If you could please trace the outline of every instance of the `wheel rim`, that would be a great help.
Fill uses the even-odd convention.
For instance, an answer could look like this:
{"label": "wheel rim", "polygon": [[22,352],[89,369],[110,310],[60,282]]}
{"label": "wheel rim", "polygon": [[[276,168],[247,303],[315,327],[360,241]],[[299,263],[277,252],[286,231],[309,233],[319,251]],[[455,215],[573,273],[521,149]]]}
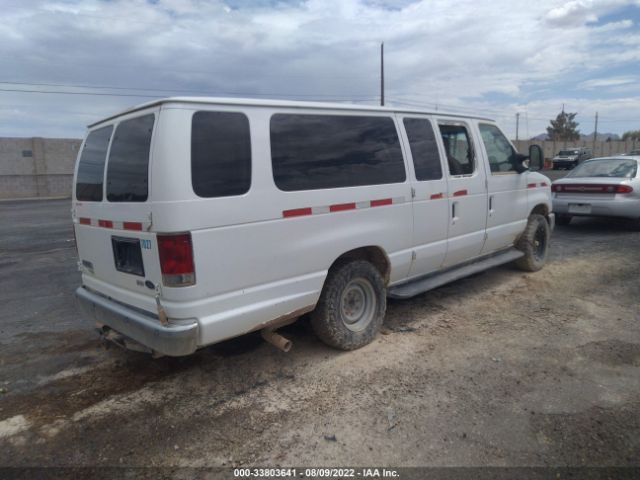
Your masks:
{"label": "wheel rim", "polygon": [[371,322],[374,317],[377,303],[373,286],[369,281],[363,278],[357,278],[350,281],[345,288],[342,293],[340,301],[340,310],[341,320],[348,329],[355,332],[365,329]]}
{"label": "wheel rim", "polygon": [[533,242],[534,256],[537,261],[541,260],[545,258],[547,239],[546,230],[544,225],[539,225],[535,232]]}

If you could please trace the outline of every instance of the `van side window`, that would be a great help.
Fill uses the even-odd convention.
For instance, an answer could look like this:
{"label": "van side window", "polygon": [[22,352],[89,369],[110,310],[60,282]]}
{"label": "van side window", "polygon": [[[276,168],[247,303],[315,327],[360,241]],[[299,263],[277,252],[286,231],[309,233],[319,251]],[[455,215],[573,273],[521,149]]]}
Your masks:
{"label": "van side window", "polygon": [[192,118],[191,157],[191,175],[193,190],[200,197],[221,197],[245,194],[249,190],[251,183],[251,153],[249,120],[246,115],[236,112],[222,112],[200,111],[194,114]]}
{"label": "van side window", "polygon": [[298,114],[274,114],[271,119],[271,150],[274,181],[279,189],[286,191],[294,191],[398,183],[405,182],[406,176],[403,157],[397,131],[393,119],[389,117]]}
{"label": "van side window", "polygon": [[414,164],[416,179],[420,181],[442,179],[442,170],[441,163],[435,136],[431,123],[428,119],[418,118],[405,118],[403,121],[409,142]]}
{"label": "van side window", "polygon": [[480,133],[487,153],[490,169],[492,173],[503,172],[517,172],[515,167],[517,159],[515,150],[501,131],[494,125],[481,123],[479,126]]}
{"label": "van side window", "polygon": [[123,121],[117,126],[112,143],[107,168],[107,199],[111,202],[143,202],[147,200],[148,194],[148,168],[152,131],[155,118],[153,114],[139,117]]}
{"label": "van side window", "polygon": [[87,136],[79,162],[76,185],[76,199],[80,201],[102,201],[103,197],[103,186],[104,168],[108,146],[113,128],[112,126],[107,126],[93,131]]}
{"label": "van side window", "polygon": [[443,142],[449,168],[451,175],[469,175],[473,173],[475,169],[475,163],[473,149],[470,137],[466,127],[461,125],[453,125],[441,124],[439,127]]}

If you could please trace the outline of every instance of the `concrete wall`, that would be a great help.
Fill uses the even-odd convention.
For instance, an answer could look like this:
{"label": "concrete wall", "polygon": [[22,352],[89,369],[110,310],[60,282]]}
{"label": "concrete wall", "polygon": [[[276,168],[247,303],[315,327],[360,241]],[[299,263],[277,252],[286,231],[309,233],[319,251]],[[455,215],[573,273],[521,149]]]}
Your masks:
{"label": "concrete wall", "polygon": [[575,147],[586,147],[591,148],[594,157],[599,157],[610,156],[622,153],[627,153],[632,150],[636,149],[640,149],[640,141],[613,141],[609,142],[603,141],[599,141],[595,142],[587,140],[583,140],[575,142],[560,142],[546,141],[521,140],[513,142],[520,153],[527,153],[530,144],[537,144],[543,148],[545,158],[549,159],[554,157],[560,150]]}
{"label": "concrete wall", "polygon": [[52,139],[35,137],[37,138],[0,138],[0,198],[59,197],[71,197],[72,181],[74,166],[81,140],[77,139]]}

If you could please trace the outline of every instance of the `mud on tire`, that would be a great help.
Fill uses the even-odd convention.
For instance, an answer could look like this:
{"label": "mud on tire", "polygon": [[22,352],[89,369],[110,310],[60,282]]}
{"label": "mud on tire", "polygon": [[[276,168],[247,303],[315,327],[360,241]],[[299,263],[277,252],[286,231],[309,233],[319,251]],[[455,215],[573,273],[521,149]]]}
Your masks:
{"label": "mud on tire", "polygon": [[540,270],[546,262],[550,237],[550,227],[545,217],[539,214],[533,214],[529,217],[527,225],[522,235],[516,244],[516,248],[524,253],[524,256],[514,262],[517,267],[525,271],[534,272]]}
{"label": "mud on tire", "polygon": [[366,261],[356,260],[334,266],[330,271],[325,282],[320,299],[315,309],[311,314],[311,324],[315,333],[323,342],[332,347],[344,350],[353,350],[361,347],[373,341],[382,325],[386,309],[386,288],[381,274],[372,264]]}

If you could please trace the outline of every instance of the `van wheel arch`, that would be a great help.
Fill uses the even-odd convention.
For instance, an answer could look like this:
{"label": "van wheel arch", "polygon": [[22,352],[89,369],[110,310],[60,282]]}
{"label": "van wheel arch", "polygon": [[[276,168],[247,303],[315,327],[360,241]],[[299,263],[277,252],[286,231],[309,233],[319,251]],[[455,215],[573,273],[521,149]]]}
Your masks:
{"label": "van wheel arch", "polygon": [[385,286],[388,285],[390,278],[390,261],[385,251],[381,247],[375,246],[367,246],[351,250],[340,255],[332,264],[329,269],[329,271],[352,261],[359,260],[363,260],[372,264],[380,273],[384,281]]}
{"label": "van wheel arch", "polygon": [[547,223],[549,223],[549,207],[545,204],[537,204],[532,210],[529,215],[529,217],[536,214],[541,215],[547,220]]}

